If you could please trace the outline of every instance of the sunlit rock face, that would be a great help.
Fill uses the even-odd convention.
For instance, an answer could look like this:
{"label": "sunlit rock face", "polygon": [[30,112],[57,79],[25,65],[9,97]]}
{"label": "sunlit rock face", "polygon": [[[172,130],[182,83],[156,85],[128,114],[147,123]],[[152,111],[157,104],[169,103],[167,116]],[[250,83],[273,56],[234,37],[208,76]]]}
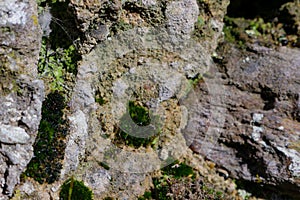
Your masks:
{"label": "sunlit rock face", "polygon": [[41,38],[41,34],[38,22],[35,0],[22,2],[17,1],[5,0],[0,2],[0,14],[1,18],[0,23],[0,65],[1,69],[0,76],[0,152],[0,199],[5,199],[13,194],[15,185],[20,182],[20,176],[33,156],[33,146],[41,117],[41,108],[44,95],[44,91],[43,82],[37,79],[37,64]]}
{"label": "sunlit rock face", "polygon": [[207,103],[206,86],[200,84],[197,90],[203,95],[199,102],[194,102],[193,109],[197,114],[193,116],[200,122],[198,123],[189,122],[186,129],[187,138],[191,137],[193,141],[191,147],[193,151],[207,156],[208,159],[215,162],[229,171],[231,176],[244,181],[248,188],[255,187],[255,183],[263,185],[265,189],[278,190],[277,194],[282,194],[290,196],[296,199],[299,198],[299,183],[300,177],[299,164],[299,138],[300,134],[299,117],[299,93],[300,89],[299,76],[300,51],[298,49],[280,48],[276,50],[255,45],[251,46],[249,51],[239,49],[229,45],[225,45],[220,49],[223,59],[218,65],[220,71],[216,73],[221,77],[225,92],[222,98],[222,106],[227,110],[224,114],[225,122],[222,126],[216,126],[219,136],[217,141],[205,141],[206,129],[209,123],[217,120],[212,116],[212,112],[206,112],[207,108],[212,105]]}
{"label": "sunlit rock face", "polygon": [[[109,197],[121,199],[136,199],[153,186],[153,177],[158,176],[161,168],[169,165],[174,161],[184,159],[193,165],[193,169],[225,192],[231,195],[228,199],[235,199],[235,187],[230,177],[241,181],[250,188],[263,185],[265,189],[279,191],[299,199],[299,121],[300,117],[299,82],[299,50],[280,47],[275,49],[254,45],[245,44],[246,49],[240,49],[231,45],[218,43],[222,40],[223,20],[229,1],[208,0],[204,1],[189,0],[169,1],[146,0],[140,1],[92,1],[70,0],[68,8],[79,31],[80,39],[73,41],[83,58],[79,63],[77,76],[73,88],[69,89],[67,107],[63,110],[69,131],[62,140],[66,142],[62,168],[57,174],[58,178],[51,184],[40,184],[29,178],[17,189],[23,199],[59,199],[60,185],[71,177],[82,181],[93,191],[95,199]],[[6,199],[13,194],[15,185],[20,182],[20,176],[33,155],[33,145],[37,133],[44,93],[43,82],[37,79],[37,64],[40,42],[42,34],[39,28],[35,1],[22,2],[5,0],[0,3],[0,62],[1,66],[0,79],[0,199]],[[50,7],[39,17],[45,36],[52,34],[51,24],[55,19]],[[292,6],[297,4],[287,4],[281,8],[282,17],[287,10],[290,14],[298,11]],[[195,184],[189,183],[185,185],[199,186],[203,184],[199,178]],[[174,194],[180,186],[174,184],[172,190]],[[298,34],[298,24],[291,29]],[[179,191],[190,191],[188,186]],[[215,173],[222,173],[226,180]],[[135,113],[142,113],[146,116],[139,116]],[[178,165],[171,165],[175,169]]]}
{"label": "sunlit rock face", "polygon": [[[193,89],[192,80],[201,76],[209,70],[212,62],[211,55],[218,42],[223,26],[222,21],[228,2],[220,4],[216,3],[216,7],[212,6],[212,2],[208,1],[206,5],[199,5],[197,1],[187,0],[170,2],[140,1],[116,2],[101,2],[101,6],[87,5],[90,10],[82,9],[81,3],[73,0],[71,6],[75,9],[79,21],[84,19],[80,27],[85,31],[87,39],[81,47],[82,52],[88,52],[79,66],[77,79],[70,104],[73,114],[69,116],[70,124],[70,138],[67,145],[62,178],[71,174],[84,174],[80,175],[94,190],[99,199],[104,197],[111,193],[120,198],[133,198],[143,193],[148,184],[146,175],[171,163],[176,159],[183,156],[189,149],[181,130],[186,126],[188,118],[188,102],[183,101]],[[128,105],[130,101],[147,107],[155,117],[149,125],[126,129],[135,131],[128,133],[130,135],[144,137],[148,130],[157,137],[150,146],[143,143],[139,149],[129,146],[118,140],[119,131],[128,126],[121,121],[128,110]],[[200,36],[193,34],[199,26],[199,18],[210,24],[206,26],[212,29],[206,32],[211,36]],[[102,18],[96,19],[94,14],[104,9],[113,10],[110,15],[112,21],[106,23]],[[104,34],[100,29],[105,25],[109,32],[105,40],[95,45],[96,38],[94,33]],[[204,11],[208,5],[214,15],[210,19]],[[103,168],[96,163],[104,163],[109,166],[109,170]],[[103,183],[101,185],[90,178],[92,176]],[[115,188],[126,188],[123,192]],[[82,160],[88,160],[88,166]],[[200,28],[205,29],[206,23]],[[94,26],[95,21],[100,22]],[[222,9],[217,11],[217,6]]]}

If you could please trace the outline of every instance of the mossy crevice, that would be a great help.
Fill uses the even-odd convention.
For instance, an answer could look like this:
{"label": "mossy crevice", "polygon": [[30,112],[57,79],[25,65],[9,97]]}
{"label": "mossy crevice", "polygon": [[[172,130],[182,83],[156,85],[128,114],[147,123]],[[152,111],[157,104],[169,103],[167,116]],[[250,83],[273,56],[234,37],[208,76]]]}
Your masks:
{"label": "mossy crevice", "polygon": [[40,122],[38,133],[34,145],[34,157],[28,165],[23,177],[31,177],[40,183],[52,183],[58,180],[62,166],[62,161],[64,157],[64,151],[66,146],[65,141],[68,129],[68,121],[64,118],[64,114],[66,107],[66,102],[69,98],[71,89],[72,89],[77,72],[77,63],[81,58],[76,49],[72,36],[77,37],[73,22],[75,18],[68,11],[68,1],[52,0],[40,0],[38,3],[40,14],[48,8],[51,14],[51,22],[50,26],[52,31],[49,36],[43,36],[38,66],[39,77],[45,82],[47,95],[42,107],[42,118]]}
{"label": "mossy crevice", "polygon": [[67,134],[67,123],[63,116],[63,111],[62,111],[65,107],[65,99],[62,94],[58,92],[53,93],[49,94],[43,104],[42,111],[42,119],[40,123],[38,134],[35,142],[33,146],[34,148],[34,156],[30,163],[29,163],[25,172],[25,176],[31,177],[40,183],[45,183],[43,182],[52,183],[57,180],[58,180],[61,168],[62,168],[62,161],[64,157],[64,152],[66,145],[64,141]]}
{"label": "mossy crevice", "polygon": [[[146,147],[154,144],[155,140],[160,134],[160,130],[159,117],[153,114],[144,106],[138,103],[139,102],[129,101],[127,111],[120,119],[120,127],[117,132],[115,140],[115,143],[119,144],[119,143],[134,147],[134,148],[138,148],[142,146]],[[147,127],[146,129],[140,127]]]}
{"label": "mossy crevice", "polygon": [[230,199],[227,193],[223,191],[216,190],[211,183],[207,185],[203,177],[199,176],[198,172],[196,171],[190,166],[183,162],[175,161],[170,165],[162,169],[160,177],[153,178],[153,187],[150,191],[146,191],[143,196],[139,197],[139,200],[154,199],[166,200],[177,199],[202,199],[213,200]]}
{"label": "mossy crevice", "polygon": [[254,43],[268,47],[284,46],[295,47],[299,47],[299,39],[297,31],[295,29],[297,22],[293,18],[291,13],[286,9],[289,4],[284,4],[291,1],[284,0],[271,2],[251,1],[245,1],[235,0],[230,2],[228,9],[227,15],[224,19],[224,27],[223,31],[225,35],[225,41],[236,44],[244,48],[246,43]]}
{"label": "mossy crevice", "polygon": [[74,81],[77,74],[77,62],[82,59],[78,51],[75,41],[81,37],[80,32],[76,27],[75,18],[68,7],[69,1],[53,0],[40,0],[38,3],[41,16],[42,15],[40,23],[50,23],[50,27],[48,27],[50,34],[46,35],[42,38],[42,44],[39,57],[38,70],[41,79],[45,80],[47,93],[55,91],[63,91],[66,95],[74,84]]}

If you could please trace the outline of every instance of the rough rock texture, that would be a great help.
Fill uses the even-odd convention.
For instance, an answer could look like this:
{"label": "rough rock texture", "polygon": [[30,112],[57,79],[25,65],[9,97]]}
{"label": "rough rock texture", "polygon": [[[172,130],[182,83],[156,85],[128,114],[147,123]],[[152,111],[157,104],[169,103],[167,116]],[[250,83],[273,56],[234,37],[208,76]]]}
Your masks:
{"label": "rough rock texture", "polygon": [[167,26],[169,34],[187,38],[191,37],[190,31],[195,30],[194,39],[203,42],[203,46],[211,52],[216,48],[222,32],[223,24],[223,18],[230,0],[220,1],[211,0],[203,1],[193,1],[189,0],[181,1],[159,1],[153,0],[139,1],[135,0],[123,1],[79,1],[71,0],[70,6],[74,13],[77,19],[77,25],[83,35],[80,49],[82,53],[89,52],[96,44],[122,32],[138,26],[149,27],[155,27],[159,29],[163,26]]}
{"label": "rough rock texture", "polygon": [[4,199],[13,194],[15,185],[19,183],[21,174],[33,155],[33,150],[32,146],[36,136],[41,115],[41,108],[44,95],[43,82],[37,79],[37,65],[40,42],[40,31],[37,18],[36,4],[34,0],[24,1],[20,2],[15,0],[5,0],[0,2],[0,74],[0,169],[0,199]]}
{"label": "rough rock texture", "polygon": [[283,5],[280,10],[281,14],[280,13],[279,20],[282,21],[285,25],[288,33],[297,34],[299,37],[300,35],[300,2],[296,0],[294,2],[290,2]]}
{"label": "rough rock texture", "polygon": [[[114,1],[78,0],[70,0],[70,9],[76,17],[77,26],[82,34],[80,41],[80,52],[84,55],[79,67],[74,89],[68,107],[69,132],[60,179],[52,184],[39,184],[28,177],[19,188],[19,196],[15,195],[16,199],[59,199],[60,185],[71,176],[82,181],[93,190],[95,200],[107,197],[119,199],[136,199],[152,186],[152,174],[177,159],[184,160],[216,187],[233,195],[228,199],[234,199],[235,185],[231,180],[216,175],[215,164],[205,161],[204,157],[218,164],[218,173],[249,183],[263,185],[270,189],[275,189],[295,198],[299,198],[300,171],[299,138],[300,106],[299,81],[300,52],[296,49],[281,48],[274,50],[254,45],[245,50],[240,50],[225,44],[214,57],[217,64],[213,64],[211,57],[222,37],[223,20],[229,1],[211,0],[202,1],[190,0],[163,1],[149,0]],[[20,175],[33,155],[32,145],[35,139],[40,117],[41,103],[43,99],[43,83],[36,79],[37,74],[36,65],[41,35],[38,25],[34,1],[5,0],[0,3],[0,61],[1,65],[0,78],[0,200],[8,197],[2,194],[11,195]],[[140,133],[150,129],[160,133],[151,146],[136,148],[126,145],[116,138],[122,129],[120,122],[127,110],[128,101],[135,101],[148,107],[155,116],[159,116],[158,123],[151,123],[147,126],[137,126]],[[182,183],[175,182],[171,188],[172,194],[199,196],[201,181]],[[292,6],[287,5],[281,9],[297,13]],[[128,132],[132,136],[137,136],[135,132]],[[50,22],[47,17],[46,30]],[[199,84],[193,88],[199,78]]]}
{"label": "rough rock texture", "polygon": [[[299,49],[280,48],[276,50],[254,45],[247,51],[237,49],[231,46],[224,45],[219,52],[225,57],[219,60],[219,83],[224,89],[224,93],[219,94],[224,109],[225,124],[220,126],[211,123],[217,120],[213,115],[215,111],[208,100],[211,95],[211,90],[207,89],[204,81],[197,89],[203,97],[193,103],[189,110],[191,117],[185,131],[186,137],[193,139],[191,149],[195,152],[205,155],[207,159],[211,160],[228,171],[231,177],[243,180],[253,184],[257,183],[275,191],[298,199],[300,198],[300,159],[299,143],[300,135],[299,106],[300,100],[300,53]],[[217,129],[215,140],[206,140],[208,126],[213,126]],[[199,123],[192,123],[195,119]]]}
{"label": "rough rock texture", "polygon": [[[188,147],[180,131],[186,124],[186,106],[180,102],[192,89],[191,79],[207,72],[212,60],[210,55],[217,43],[217,39],[221,34],[222,26],[221,19],[225,11],[226,3],[221,5],[223,13],[218,16],[219,22],[211,33],[216,33],[213,39],[205,40],[193,40],[193,34],[201,10],[204,14],[204,7],[199,8],[197,2],[193,0],[183,0],[174,2],[138,1],[127,1],[115,6],[103,2],[99,5],[72,1],[71,5],[76,12],[82,31],[87,31],[85,50],[89,50],[93,43],[88,39],[90,35],[88,30],[94,22],[104,23],[101,11],[106,18],[109,12],[104,9],[115,10],[109,14],[111,20],[106,23],[109,30],[109,39],[95,46],[94,50],[85,56],[79,67],[76,84],[70,105],[73,114],[69,118],[71,128],[66,150],[64,165],[61,177],[64,179],[73,174],[92,188],[97,199],[102,198],[108,195],[119,199],[134,199],[143,194],[146,188],[151,187],[148,174],[165,166],[187,153]],[[129,100],[135,100],[145,104],[156,114],[161,118],[162,130],[155,148],[143,148],[136,149],[123,145],[119,145],[115,138],[121,117],[126,113],[126,106]],[[120,21],[133,27],[119,32],[114,32],[114,27],[120,25]],[[96,96],[106,102],[102,105],[95,102]],[[148,18],[146,14],[154,13],[154,17]],[[101,163],[105,163],[110,169],[105,169]],[[207,51],[204,47],[210,47]]]}

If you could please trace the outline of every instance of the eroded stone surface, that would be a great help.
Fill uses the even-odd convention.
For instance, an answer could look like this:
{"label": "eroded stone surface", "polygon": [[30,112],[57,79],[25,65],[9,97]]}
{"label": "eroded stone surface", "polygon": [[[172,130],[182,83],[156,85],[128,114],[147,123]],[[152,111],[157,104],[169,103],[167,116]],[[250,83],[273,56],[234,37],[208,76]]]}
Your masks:
{"label": "eroded stone surface", "polygon": [[41,38],[37,16],[36,3],[34,0],[30,1],[15,1],[5,0],[0,2],[0,63],[1,67],[0,78],[0,150],[0,178],[1,182],[0,187],[0,199],[6,199],[13,194],[15,185],[20,182],[20,176],[26,167],[33,155],[33,150],[32,146],[36,136],[41,115],[41,109],[44,93],[43,82],[37,79],[37,64]]}
{"label": "eroded stone surface", "polygon": [[[185,105],[180,102],[192,89],[191,81],[187,79],[206,73],[211,63],[210,52],[203,48],[203,44],[192,39],[193,30],[199,14],[197,1],[177,1],[167,3],[166,16],[167,29],[163,27],[137,27],[120,33],[116,36],[99,44],[93,51],[86,55],[78,70],[77,81],[70,105],[73,113],[70,117],[71,127],[85,127],[79,124],[79,118],[88,124],[86,140],[82,141],[82,136],[77,142],[73,140],[79,133],[77,128],[72,129],[68,146],[66,150],[66,158],[64,164],[64,175],[77,174],[78,178],[85,180],[86,184],[96,189],[97,198],[102,198],[109,194],[115,198],[131,199],[142,194],[145,187],[149,187],[145,173],[153,172],[170,163],[175,159],[183,156],[188,150],[185,140],[180,132],[181,127],[185,127],[187,115]],[[161,117],[162,131],[155,148],[143,148],[136,149],[115,143],[116,129],[119,125],[119,120],[125,112],[129,100],[136,100],[144,103],[156,114]],[[79,154],[79,149],[85,146],[85,162]],[[96,94],[105,102],[102,106],[95,102]],[[90,177],[94,177],[98,180],[103,180],[103,185],[96,184]],[[105,163],[110,169],[106,171],[99,163]],[[72,165],[72,160],[81,161],[79,165]],[[147,9],[162,5],[158,4],[146,5],[148,5]],[[186,15],[183,11],[191,9],[190,14]],[[133,8],[141,4],[131,2]],[[124,2],[124,10],[129,9]],[[211,41],[207,41],[206,46]],[[217,41],[213,41],[214,46]],[[84,146],[80,145],[85,142]],[[150,12],[146,10],[142,12]]]}
{"label": "eroded stone surface", "polygon": [[[210,125],[215,120],[210,109],[207,113],[205,107],[212,106],[205,101],[210,94],[204,84],[197,89],[204,97],[192,107],[191,113],[196,113],[194,118],[190,119],[185,132],[188,138],[193,136],[193,143],[191,147],[194,151],[206,156],[209,159],[215,162],[229,171],[232,177],[249,181],[253,183],[259,181],[270,188],[276,188],[282,193],[298,198],[300,189],[299,180],[300,176],[299,171],[300,154],[299,153],[298,142],[300,138],[300,129],[298,115],[298,106],[300,86],[299,81],[300,73],[299,69],[300,63],[300,51],[296,49],[280,48],[275,50],[257,46],[252,46],[250,51],[239,50],[225,45],[222,52],[224,57],[219,67],[221,73],[217,73],[220,78],[220,84],[224,85],[223,107],[227,110],[222,114],[226,117],[224,126],[215,126],[220,133],[218,139],[213,141],[204,140],[209,121]],[[192,123],[193,119],[201,121],[199,123]]]}
{"label": "eroded stone surface", "polygon": [[0,128],[0,142],[10,144],[23,144],[28,142],[30,137],[25,131],[24,129],[17,127],[10,126],[8,125],[2,125]]}
{"label": "eroded stone surface", "polygon": [[[208,71],[211,66],[211,55],[221,37],[223,25],[222,21],[229,1],[199,1],[191,0],[169,1],[79,1],[71,0],[70,6],[77,17],[77,25],[83,33],[82,52],[86,53],[95,47],[90,53],[86,54],[78,69],[78,74],[70,105],[71,111],[69,117],[70,127],[61,181],[73,175],[92,189],[97,199],[109,196],[122,199],[133,199],[141,195],[151,184],[151,178],[146,174],[159,169],[177,158],[186,157],[192,166],[223,190],[235,191],[232,183],[220,184],[223,178],[209,174],[214,167],[192,153],[188,146],[194,151],[217,163],[224,170],[218,170],[227,176],[225,168],[231,177],[271,185],[277,184],[278,188],[287,191],[295,196],[299,190],[299,120],[300,110],[299,87],[299,51],[281,48],[277,51],[253,45],[248,53],[229,47],[225,51],[225,57],[217,70]],[[0,39],[6,35],[9,39],[3,42],[3,48],[17,46],[26,57],[20,56],[20,61],[9,54],[2,56],[9,61],[6,67],[12,71],[30,72],[31,76],[25,76],[14,85],[14,78],[6,79],[1,89],[5,94],[1,100],[1,123],[9,130],[17,129],[21,135],[29,135],[29,144],[24,144],[26,136],[21,139],[0,138],[8,144],[1,144],[0,169],[0,182],[6,193],[11,194],[15,184],[19,183],[19,176],[32,156],[32,146],[40,118],[40,110],[43,93],[42,83],[34,79],[36,75],[35,65],[38,51],[25,48],[28,43],[37,45],[36,38],[19,42],[20,35],[32,36],[28,32],[16,31],[11,34],[5,33],[15,24],[28,22],[31,26],[35,23],[35,15],[29,20],[14,13],[18,20],[8,18],[8,29],[1,29]],[[115,142],[119,120],[126,111],[126,103],[130,100],[137,100],[145,104],[156,114],[161,116],[162,132],[154,147],[135,149]],[[29,178],[20,189],[27,195],[40,199],[58,199],[60,181],[50,185],[38,185]],[[204,77],[193,91],[192,79],[198,77]],[[101,105],[95,102],[96,94],[104,101]],[[26,30],[39,34],[34,25]],[[25,3],[17,6],[16,11],[23,5],[27,8]],[[0,51],[12,53],[11,49]],[[28,56],[32,56],[32,60],[26,60]],[[7,89],[16,91],[7,93]],[[174,184],[172,190],[178,190]],[[10,8],[5,5],[5,11]]]}

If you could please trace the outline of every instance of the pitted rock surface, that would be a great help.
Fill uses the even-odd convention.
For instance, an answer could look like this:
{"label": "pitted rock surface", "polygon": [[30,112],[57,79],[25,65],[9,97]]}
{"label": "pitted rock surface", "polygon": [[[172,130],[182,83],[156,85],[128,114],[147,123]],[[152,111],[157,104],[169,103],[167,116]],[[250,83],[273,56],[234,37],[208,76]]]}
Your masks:
{"label": "pitted rock surface", "polygon": [[20,176],[33,156],[33,150],[32,146],[36,137],[41,116],[41,108],[44,97],[44,91],[43,82],[37,79],[37,67],[38,57],[41,39],[41,33],[38,22],[36,6],[36,2],[32,0],[27,1],[5,0],[0,2],[0,64],[1,68],[0,77],[0,167],[0,199],[6,199],[13,194],[15,185],[20,182]]}
{"label": "pitted rock surface", "polygon": [[[224,85],[225,92],[222,97],[222,105],[225,109],[225,126],[216,126],[220,134],[217,141],[204,140],[208,123],[216,120],[208,109],[211,105],[207,103],[207,90],[204,83],[198,86],[199,93],[204,96],[199,102],[195,102],[189,111],[194,114],[194,118],[190,119],[185,132],[187,138],[194,138],[190,149],[201,154],[229,171],[230,176],[247,181],[253,184],[258,182],[270,189],[279,191],[296,199],[299,199],[300,162],[299,143],[300,135],[299,112],[300,70],[300,53],[298,49],[281,48],[275,50],[255,45],[251,47],[249,51],[239,50],[229,45],[225,45],[219,53],[224,56],[219,65],[220,73],[217,73],[220,78],[220,84]],[[200,123],[191,123],[196,119]]]}

